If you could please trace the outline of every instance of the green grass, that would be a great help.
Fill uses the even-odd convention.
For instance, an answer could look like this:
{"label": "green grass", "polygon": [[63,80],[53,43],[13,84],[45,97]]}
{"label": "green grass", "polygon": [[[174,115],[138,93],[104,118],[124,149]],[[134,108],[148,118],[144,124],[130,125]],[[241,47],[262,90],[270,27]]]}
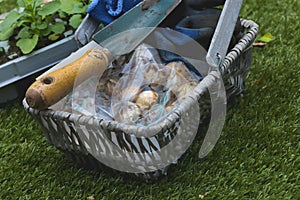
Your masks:
{"label": "green grass", "polygon": [[298,199],[300,195],[300,86],[299,57],[300,45],[300,20],[299,16],[300,2],[295,0],[267,0],[263,1],[253,0],[244,0],[241,16],[256,21],[260,26],[260,35],[269,32],[277,38],[264,48],[253,48],[253,64],[247,80],[247,87],[244,95],[235,101],[234,108],[229,111],[222,135],[213,151],[204,159],[198,159],[197,154],[201,143],[197,140],[179,161],[178,165],[171,167],[168,176],[156,182],[146,183],[142,181],[130,180],[118,174],[98,173],[78,168],[67,161],[62,153],[48,144],[39,126],[24,110],[19,102],[15,102],[0,110],[0,199],[86,199],[91,196],[97,199],[199,199],[200,194],[205,195],[204,199]]}

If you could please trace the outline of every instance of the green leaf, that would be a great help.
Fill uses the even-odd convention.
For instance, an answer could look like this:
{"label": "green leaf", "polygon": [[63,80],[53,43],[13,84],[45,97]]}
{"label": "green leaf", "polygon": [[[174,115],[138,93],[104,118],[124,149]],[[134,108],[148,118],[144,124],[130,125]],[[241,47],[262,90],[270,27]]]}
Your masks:
{"label": "green leaf", "polygon": [[261,37],[256,40],[267,43],[273,41],[275,38],[272,34],[268,32],[268,33],[265,34]]}
{"label": "green leaf", "polygon": [[58,39],[59,39],[59,35],[55,34],[52,34],[48,36],[48,39],[52,41],[54,41]]}
{"label": "green leaf", "polygon": [[67,14],[72,14],[73,4],[74,4],[74,0],[70,1],[71,0],[61,0],[61,7],[60,9],[64,12],[69,13]]}
{"label": "green leaf", "polygon": [[25,0],[17,0],[17,3],[19,7],[25,7]]}
{"label": "green leaf", "polygon": [[36,29],[43,30],[47,28],[49,24],[45,22],[43,22],[39,24],[35,27],[38,28]]}
{"label": "green leaf", "polygon": [[85,13],[86,8],[87,7],[83,6],[82,2],[81,2],[78,0],[61,0],[61,8],[60,8],[62,11],[67,13],[68,14],[72,14]]}
{"label": "green leaf", "polygon": [[18,21],[21,16],[17,11],[13,11],[9,13],[0,25],[0,40],[6,40],[10,38],[13,34],[16,27],[16,25]]}
{"label": "green leaf", "polygon": [[51,32],[52,30],[50,26],[47,27],[47,28],[41,31],[41,35],[44,36],[48,36]]}
{"label": "green leaf", "polygon": [[84,6],[82,3],[82,2],[75,4],[73,8],[73,12],[75,13],[79,13],[84,14],[86,12],[87,6]]}
{"label": "green leaf", "polygon": [[0,25],[0,30],[3,30],[11,28],[14,24],[16,24],[18,20],[22,15],[16,11],[13,11],[9,13]]}
{"label": "green leaf", "polygon": [[27,54],[31,53],[36,46],[38,42],[39,37],[36,33],[32,38],[26,38],[18,40],[18,42],[16,44],[21,50],[23,54]]}
{"label": "green leaf", "polygon": [[60,34],[64,32],[65,30],[65,26],[63,22],[56,22],[55,24],[51,26],[51,30],[56,34]]}
{"label": "green leaf", "polygon": [[64,11],[59,11],[59,18],[61,18],[62,19],[67,17],[67,13],[63,12]]}
{"label": "green leaf", "polygon": [[80,14],[75,14],[77,15],[73,15],[70,19],[69,22],[70,26],[71,26],[76,29],[80,24],[82,21],[83,20]]}
{"label": "green leaf", "polygon": [[29,27],[25,27],[23,28],[19,31],[19,32],[17,36],[17,39],[28,38],[32,37],[32,33],[31,35]]}
{"label": "green leaf", "polygon": [[60,5],[61,5],[60,1],[56,0],[50,2],[49,3],[43,4],[42,4],[38,12],[39,15],[45,16],[50,15],[56,12],[60,9]]}
{"label": "green leaf", "polygon": [[7,40],[13,35],[14,31],[14,27],[12,27],[7,29],[6,29],[0,32],[0,40],[2,41]]}
{"label": "green leaf", "polygon": [[27,23],[28,24],[32,23],[32,20],[26,19],[21,19],[21,20],[17,22],[16,27],[20,27]]}
{"label": "green leaf", "polygon": [[44,4],[44,0],[33,0],[33,5],[36,9],[37,8],[41,5]]}

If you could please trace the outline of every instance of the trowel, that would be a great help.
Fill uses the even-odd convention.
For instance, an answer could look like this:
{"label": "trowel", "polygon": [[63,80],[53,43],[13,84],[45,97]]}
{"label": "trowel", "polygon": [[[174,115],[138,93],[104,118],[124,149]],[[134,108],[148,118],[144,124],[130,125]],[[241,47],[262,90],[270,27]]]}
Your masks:
{"label": "trowel", "polygon": [[[56,103],[72,91],[75,81],[78,83],[85,80],[96,73],[97,74],[103,72],[116,57],[123,54],[128,53],[135,49],[178,5],[182,0],[160,0],[158,1],[150,0],[154,3],[145,5],[146,0],[140,3],[95,34],[91,43],[97,43],[96,47],[90,49],[82,54],[82,51],[75,52],[72,57],[78,58],[73,61],[74,62],[68,63],[63,67],[39,77],[28,89],[26,93],[26,100],[29,106],[39,110],[43,110]],[[120,35],[125,31],[124,37],[120,39]],[[114,37],[116,35],[119,37]]]}

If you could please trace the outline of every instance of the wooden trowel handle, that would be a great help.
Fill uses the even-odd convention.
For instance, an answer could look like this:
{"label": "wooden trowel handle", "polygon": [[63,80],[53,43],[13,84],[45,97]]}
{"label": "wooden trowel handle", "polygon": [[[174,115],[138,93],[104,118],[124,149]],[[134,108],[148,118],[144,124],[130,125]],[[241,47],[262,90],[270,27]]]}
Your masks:
{"label": "wooden trowel handle", "polygon": [[25,95],[27,104],[31,107],[39,110],[43,110],[56,103],[63,98],[73,90],[75,80],[77,85],[94,75],[101,74],[106,69],[110,62],[110,55],[107,49],[89,49],[83,56],[71,63],[38,79],[29,87]]}

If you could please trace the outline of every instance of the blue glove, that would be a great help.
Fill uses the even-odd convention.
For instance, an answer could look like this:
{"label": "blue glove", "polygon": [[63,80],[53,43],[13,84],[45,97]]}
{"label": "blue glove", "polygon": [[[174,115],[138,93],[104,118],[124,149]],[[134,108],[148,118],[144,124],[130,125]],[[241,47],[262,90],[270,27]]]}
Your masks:
{"label": "blue glove", "polygon": [[[208,50],[209,46],[222,10],[212,7],[223,5],[225,2],[225,0],[183,0],[181,4],[169,15],[162,25],[164,27],[169,27],[177,31],[186,35],[195,40],[207,50]],[[241,33],[242,27],[238,19],[233,36],[231,40],[229,48],[232,48],[237,41],[241,38]]]}
{"label": "blue glove", "polygon": [[[210,9],[206,9],[197,11],[197,14],[185,17],[175,25],[174,30],[175,30],[182,33],[187,35],[195,40],[199,43],[207,50],[208,50],[210,43],[220,16],[222,10],[214,8],[208,8]],[[231,40],[229,48],[232,48],[236,42],[240,39],[241,35],[241,31],[242,27],[241,28],[240,20],[237,20],[237,21],[233,35],[232,39]]]}
{"label": "blue glove", "polygon": [[[210,45],[217,24],[222,10],[214,8],[210,8],[206,9],[196,10],[189,9],[188,12],[193,14],[184,17],[172,27],[174,30],[179,32],[191,38],[183,37],[179,34],[173,34],[168,31],[161,31],[155,34],[155,38],[153,41],[157,40],[157,45],[162,45],[168,49],[172,49],[180,47],[179,49],[187,49],[183,51],[190,53],[191,54],[199,54],[198,59],[205,61],[205,58],[203,58],[203,52],[195,52],[187,50],[192,43],[191,41],[194,40],[196,41],[207,51]],[[171,52],[163,50],[158,50],[161,58],[166,63],[178,60],[182,61],[186,64],[189,69],[199,75],[197,71],[193,67],[190,63],[185,60],[179,55],[177,55]],[[232,38],[230,42],[229,49],[233,47],[242,36],[242,27],[238,19],[234,31]],[[197,58],[197,55],[184,55],[187,57],[193,58]]]}
{"label": "blue glove", "polygon": [[88,12],[92,17],[105,25],[109,24],[110,23],[121,15],[123,14],[142,1],[143,0],[93,0],[89,6],[87,10],[87,14]]}

